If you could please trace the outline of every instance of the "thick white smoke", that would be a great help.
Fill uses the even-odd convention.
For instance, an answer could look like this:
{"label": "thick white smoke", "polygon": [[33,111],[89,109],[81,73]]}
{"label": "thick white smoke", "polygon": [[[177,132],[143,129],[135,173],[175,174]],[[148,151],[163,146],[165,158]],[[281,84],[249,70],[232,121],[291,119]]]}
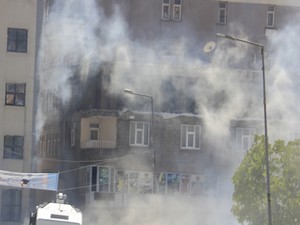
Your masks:
{"label": "thick white smoke", "polygon": [[[210,54],[212,62],[208,65],[200,59],[190,55],[186,49],[187,37],[182,37],[179,42],[174,44],[173,52],[159,52],[165,43],[163,39],[155,45],[147,46],[130,39],[128,28],[119,8],[115,7],[111,15],[107,16],[93,0],[84,1],[64,0],[64,8],[59,4],[50,11],[42,35],[40,55],[40,89],[54,94],[64,103],[68,102],[71,96],[71,88],[70,79],[73,75],[74,65],[80,64],[81,80],[84,81],[91,63],[100,65],[104,62],[114,62],[111,77],[111,83],[107,90],[114,94],[121,93],[125,87],[153,95],[157,105],[163,102],[164,98],[159,89],[164,81],[175,77],[194,76],[194,84],[185,88],[184,79],[174,79],[173,85],[175,89],[186,92],[187,96],[194,97],[197,107],[197,111],[202,117],[207,130],[217,138],[227,136],[230,128],[230,121],[237,118],[251,116],[263,120],[262,80],[260,54],[260,50],[254,47],[224,39],[216,39],[217,45]],[[279,119],[291,121],[296,120],[299,113],[297,102],[299,98],[299,92],[297,86],[298,64],[300,44],[298,41],[299,25],[287,25],[284,30],[280,30],[268,39],[269,44],[265,47],[265,55],[274,59],[266,62],[268,118],[275,120]],[[93,212],[107,213],[97,221],[90,217],[90,224],[106,223],[119,224],[201,224],[206,221],[212,224],[222,223],[222,219],[233,222],[231,218],[216,218],[215,212],[222,210],[227,211],[230,207],[230,199],[219,202],[208,201],[191,203],[177,200],[170,197],[166,202],[162,199],[147,199],[143,204],[141,199],[132,202],[125,217],[118,221],[113,221],[113,215],[94,206]],[[270,135],[281,137],[280,130],[284,133],[298,129],[292,121],[287,129],[278,129],[270,126]],[[40,104],[37,119],[37,137],[46,119]],[[240,25],[236,23],[232,28],[232,34],[247,39],[247,34],[243,33]],[[240,68],[235,65],[245,64],[249,55],[256,55],[256,66],[244,66]],[[63,62],[62,67],[52,67],[57,62]],[[255,77],[253,83],[249,77]],[[164,211],[164,216],[157,216]],[[247,70],[254,70],[253,74]],[[81,10],[73,10],[79,7]],[[150,207],[141,207],[145,205]]]}
{"label": "thick white smoke", "polygon": [[129,225],[136,224],[153,225],[167,224],[178,225],[187,224],[191,225],[204,224],[226,224],[224,225],[234,224],[233,219],[229,211],[224,211],[229,207],[224,204],[228,201],[217,201],[213,198],[207,197],[200,198],[176,196],[164,196],[142,195],[141,197],[131,201],[125,208],[116,208],[112,209],[102,208],[97,202],[88,206],[84,219],[87,224],[93,225],[97,225],[102,223],[118,225]]}
{"label": "thick white smoke", "polygon": [[298,128],[299,114],[300,110],[298,102],[300,96],[299,87],[299,77],[298,60],[300,56],[299,46],[300,47],[298,34],[300,30],[300,25],[293,22],[294,21],[298,21],[299,15],[295,17],[291,17],[291,21],[284,27],[268,38],[269,43],[266,54],[270,57],[267,73],[267,99],[268,97],[267,106],[270,120],[280,120],[286,122],[279,129],[271,125],[270,130],[270,134],[273,139],[282,138],[291,139],[300,137],[294,134],[299,133],[300,129]]}
{"label": "thick white smoke", "polygon": [[[53,5],[48,5],[44,20],[43,30],[41,38],[41,47],[39,53],[39,72],[40,86],[39,84],[40,93],[44,93],[56,96],[63,104],[68,103],[71,97],[71,78],[80,70],[80,78],[83,83],[89,71],[91,63],[95,67],[99,66],[104,62],[116,60],[116,55],[121,55],[127,51],[121,50],[126,48],[128,35],[126,25],[118,8],[114,7],[114,13],[111,18],[107,18],[98,6],[96,1],[63,0],[65,1],[54,1]],[[47,98],[47,95],[39,95],[39,104],[36,122],[36,138],[38,139],[41,131],[46,120],[45,111],[42,98]],[[128,56],[122,56],[122,58],[127,60]]]}

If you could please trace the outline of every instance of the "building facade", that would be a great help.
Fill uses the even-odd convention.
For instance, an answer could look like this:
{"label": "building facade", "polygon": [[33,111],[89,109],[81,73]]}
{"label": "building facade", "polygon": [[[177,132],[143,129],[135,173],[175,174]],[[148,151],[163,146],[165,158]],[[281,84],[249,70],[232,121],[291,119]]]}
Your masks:
{"label": "building facade", "polygon": [[[20,1],[10,1],[2,0],[0,4],[2,19],[0,23],[1,47],[0,63],[2,67],[0,77],[1,81],[0,132],[1,137],[0,140],[1,149],[0,170],[16,172],[31,172],[34,159],[32,156],[34,114],[34,84],[36,56],[36,27],[37,1],[32,0],[24,2]],[[30,209],[30,194],[29,190],[25,190],[15,189],[8,186],[1,186],[1,224],[18,224],[23,223],[25,217],[28,217],[28,212]]]}
{"label": "building facade", "polygon": [[[294,1],[261,1],[231,0],[227,1],[197,0],[158,0],[154,1],[140,0],[113,1],[99,0],[86,3],[73,0],[58,1],[51,0],[18,2],[2,0],[0,9],[5,19],[0,23],[3,49],[0,62],[3,68],[1,77],[2,93],[0,143],[3,147],[0,169],[21,172],[60,172],[59,191],[65,192],[75,204],[84,208],[94,204],[107,208],[128,208],[137,196],[157,195],[167,197],[176,196],[182,200],[213,198],[216,203],[223,199],[230,199],[232,191],[231,178],[233,172],[252,143],[255,134],[263,134],[261,58],[261,49],[235,45],[229,40],[219,40],[217,33],[237,35],[264,44],[265,48],[267,78],[275,63],[273,40],[297,19],[300,5]],[[1,187],[1,224],[22,224],[32,206],[55,198],[54,192],[19,190]],[[272,115],[269,122],[272,138],[298,138],[297,121],[292,123],[288,132],[277,133],[272,129],[282,117]],[[123,91],[127,87],[152,97],[152,106],[149,98],[126,95]],[[239,97],[244,101],[241,105]]]}
{"label": "building facade", "polygon": [[[259,48],[242,46],[237,47],[229,41],[219,40],[216,33],[232,34],[264,44],[267,76],[274,64],[272,41],[287,25],[297,17],[299,6],[288,2],[226,1],[165,0],[152,2],[148,1],[104,1],[97,1],[97,18],[90,10],[91,17],[103,26],[87,27],[96,33],[88,33],[87,41],[95,41],[93,47],[98,50],[96,55],[87,43],[86,47],[89,56],[79,54],[79,64],[76,57],[70,60],[70,52],[61,54],[66,58],[56,61],[51,67],[55,74],[60,67],[72,68],[73,74],[70,78],[72,94],[67,104],[61,102],[59,116],[49,117],[45,124],[38,149],[42,159],[49,167],[42,163],[44,171],[60,171],[60,189],[68,194],[74,202],[89,212],[90,206],[117,211],[130,208],[137,198],[154,198],[160,196],[165,204],[175,197],[185,206],[192,201],[197,201],[199,211],[201,215],[211,210],[204,204],[209,202],[216,207],[222,205],[215,215],[216,218],[230,217],[230,200],[233,189],[231,179],[234,170],[253,143],[255,134],[263,134],[264,126],[263,122],[261,52]],[[285,125],[272,113],[269,121],[270,139],[283,138],[287,140],[297,137],[297,121],[287,130],[277,128]],[[82,25],[88,22],[78,20],[78,14],[60,20],[57,15],[54,20],[45,22],[45,27],[56,27],[56,23],[70,23],[80,29],[88,30]],[[51,140],[46,137],[51,130],[46,125],[53,126],[56,122],[59,141],[57,155],[52,155]],[[75,38],[68,33],[61,34],[50,31],[46,33],[60,41]],[[131,88],[137,92],[141,91],[142,96],[128,96],[122,91],[126,88]],[[81,49],[81,42],[75,42],[77,46]],[[221,45],[229,49],[223,51]],[[54,167],[53,159],[58,160]],[[212,223],[221,223],[215,219]],[[240,94],[243,100],[237,99]]]}

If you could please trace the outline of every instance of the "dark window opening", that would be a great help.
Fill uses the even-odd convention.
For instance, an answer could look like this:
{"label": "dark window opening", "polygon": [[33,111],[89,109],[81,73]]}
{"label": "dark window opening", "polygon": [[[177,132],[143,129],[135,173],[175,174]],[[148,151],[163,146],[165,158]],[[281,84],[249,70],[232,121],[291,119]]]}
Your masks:
{"label": "dark window opening", "polygon": [[26,53],[27,51],[28,36],[28,32],[26,29],[22,29],[8,28],[7,35],[7,51],[10,52],[21,52]]}

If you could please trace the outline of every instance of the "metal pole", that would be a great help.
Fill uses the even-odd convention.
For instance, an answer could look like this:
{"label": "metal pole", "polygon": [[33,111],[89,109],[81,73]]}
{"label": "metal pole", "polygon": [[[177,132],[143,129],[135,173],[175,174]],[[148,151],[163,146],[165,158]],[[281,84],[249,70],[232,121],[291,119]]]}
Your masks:
{"label": "metal pole", "polygon": [[156,152],[155,148],[156,150],[155,143],[155,128],[154,113],[153,102],[153,98],[151,95],[151,106],[152,126],[151,141],[153,152],[153,193],[155,193],[155,182],[156,166]]}
{"label": "metal pole", "polygon": [[265,73],[264,54],[264,48],[262,45],[261,47],[262,63],[263,81],[263,89],[264,107],[264,118],[265,136],[265,148],[266,166],[267,190],[267,194],[268,212],[268,219],[269,225],[272,225],[271,206],[271,201],[270,182],[269,161],[268,142],[267,119],[266,100],[266,96],[265,77]]}
{"label": "metal pole", "polygon": [[267,121],[266,97],[265,77],[265,73],[264,52],[264,45],[254,42],[238,38],[233,36],[217,33],[216,35],[220,37],[230,39],[236,41],[238,41],[252,45],[257,46],[261,48],[262,63],[263,83],[263,96],[264,116],[264,123],[265,143],[265,150],[266,170],[266,185],[267,193],[268,221],[268,225],[272,225],[271,203],[271,201],[270,182],[269,161],[268,142]]}

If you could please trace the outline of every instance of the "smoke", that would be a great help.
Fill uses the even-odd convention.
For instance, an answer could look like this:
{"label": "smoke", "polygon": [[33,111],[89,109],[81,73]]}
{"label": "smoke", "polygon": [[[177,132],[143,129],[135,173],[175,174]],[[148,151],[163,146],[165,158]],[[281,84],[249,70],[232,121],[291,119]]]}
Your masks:
{"label": "smoke", "polygon": [[[230,212],[226,210],[226,205],[222,202],[217,202],[214,198],[206,197],[200,198],[173,196],[169,196],[161,197],[163,196],[144,195],[142,197],[130,200],[130,203],[124,207],[118,208],[114,208],[114,210],[108,210],[99,206],[99,203],[90,205],[85,211],[84,220],[86,224],[95,225],[103,223],[104,220],[106,224],[124,225],[139,224],[149,225],[162,224],[169,224],[176,225],[187,224],[191,225],[202,224],[228,224],[231,219]],[[221,210],[224,217],[220,216]]]}
{"label": "smoke", "polygon": [[[47,118],[46,114],[49,113],[49,109],[42,104],[49,95],[59,99],[59,102],[64,105],[68,103],[72,94],[72,79],[74,75],[79,73],[80,80],[84,82],[92,67],[97,68],[104,62],[123,59],[127,59],[128,55],[124,55],[128,39],[126,25],[117,6],[114,9],[114,13],[110,18],[106,17],[95,1],[90,1],[84,2],[77,0],[65,0],[63,1],[53,1],[52,5],[48,5],[43,27],[39,55],[39,88],[41,92],[46,93],[45,95],[39,95],[39,104],[36,122],[36,139],[38,139]],[[52,107],[51,111],[58,111]],[[53,106],[58,107],[58,104]]]}
{"label": "smoke", "polygon": [[[55,2],[44,26],[41,41],[41,49],[39,53],[40,90],[51,93],[58,97],[63,104],[67,104],[71,97],[71,80],[75,72],[79,72],[81,81],[84,82],[92,67],[100,67],[103,62],[113,62],[110,84],[106,89],[112,94],[121,94],[124,88],[130,88],[140,92],[152,95],[157,107],[167,101],[166,94],[162,88],[164,81],[169,80],[175,92],[180,92],[194,100],[195,104],[195,112],[200,115],[204,122],[205,130],[217,139],[230,135],[230,123],[232,119],[253,117],[262,120],[263,114],[262,79],[260,49],[249,45],[229,40],[212,38],[217,44],[216,48],[203,57],[204,52],[199,52],[198,57],[190,53],[188,35],[172,41],[161,40],[147,45],[132,39],[127,25],[120,9],[116,5],[110,14],[106,14],[93,0],[85,1],[65,0]],[[298,41],[299,25],[291,24],[268,38],[268,44],[265,49],[265,54],[273,61],[266,61],[267,93],[267,102],[268,118],[273,121],[277,120],[296,121],[299,110],[297,102],[299,98],[298,79],[298,64],[300,44]],[[142,199],[133,200],[120,221],[111,221],[114,216],[110,212],[94,209],[90,211],[102,213],[99,222],[95,222],[93,214],[89,218],[95,224],[101,223],[128,224],[142,223],[147,224],[195,224],[203,221],[213,224],[221,223],[223,218],[217,218],[216,209],[228,209],[228,201],[215,202],[201,199],[198,203],[194,198],[186,202],[170,197],[153,199]],[[297,128],[292,121],[287,130],[285,125],[279,129],[270,125],[270,133],[272,137],[281,137],[287,132],[291,132]],[[47,117],[40,103],[37,118],[37,139],[42,129]],[[229,30],[234,35],[247,39],[249,34],[244,33],[240,24],[236,23],[231,25]],[[210,64],[200,59],[210,57]],[[58,62],[62,62],[61,67],[53,66]],[[138,99],[131,97],[132,102]]]}
{"label": "smoke", "polygon": [[279,30],[274,34],[270,36],[268,40],[270,44],[267,49],[269,51],[268,55],[271,60],[269,68],[267,71],[267,107],[269,115],[267,116],[272,120],[280,120],[286,123],[280,127],[271,127],[271,134],[273,139],[282,138],[290,139],[295,138],[295,132],[299,132],[298,124],[300,108],[299,107],[298,100],[300,96],[299,87],[299,78],[298,59],[300,56],[299,46],[300,48],[299,38],[297,34],[300,30],[300,26],[292,21],[297,21],[299,18],[299,14],[294,17],[291,17],[290,23],[287,23],[286,26]]}

